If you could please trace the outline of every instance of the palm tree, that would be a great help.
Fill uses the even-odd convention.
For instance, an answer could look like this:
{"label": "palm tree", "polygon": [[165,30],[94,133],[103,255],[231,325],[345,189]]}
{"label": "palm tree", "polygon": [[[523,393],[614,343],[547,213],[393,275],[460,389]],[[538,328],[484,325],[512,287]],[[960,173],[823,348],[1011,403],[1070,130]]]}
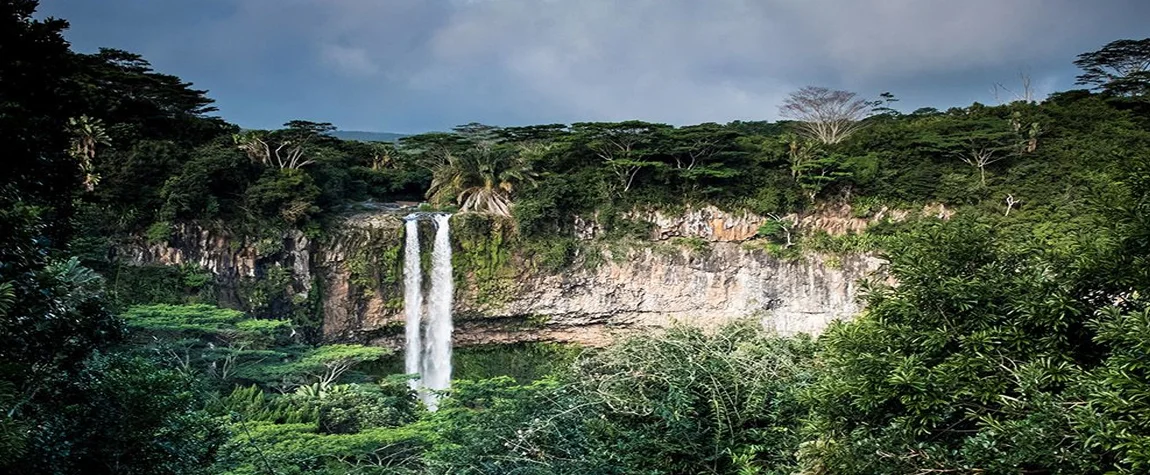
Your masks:
{"label": "palm tree", "polygon": [[87,191],[93,191],[100,178],[99,174],[95,173],[94,166],[97,145],[110,145],[110,139],[106,132],[103,122],[99,119],[95,119],[85,115],[68,119],[68,131],[73,135],[68,153],[79,162],[81,170],[84,174],[84,186]]}
{"label": "palm tree", "polygon": [[433,169],[432,182],[427,194],[431,202],[438,206],[454,200],[459,205],[462,212],[478,212],[511,217],[512,194],[521,184],[534,184],[536,176],[521,151],[501,146],[479,145],[458,153],[443,151],[440,164]]}

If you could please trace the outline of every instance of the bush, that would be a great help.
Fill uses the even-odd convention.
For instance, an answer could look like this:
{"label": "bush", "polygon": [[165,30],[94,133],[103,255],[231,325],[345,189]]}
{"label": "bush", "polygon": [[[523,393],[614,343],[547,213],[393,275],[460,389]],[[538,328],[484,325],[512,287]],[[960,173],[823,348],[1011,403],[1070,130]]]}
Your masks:
{"label": "bush", "polygon": [[570,373],[524,385],[507,378],[458,382],[431,419],[442,439],[428,455],[428,464],[443,473],[789,473],[795,466],[800,420],[807,410],[798,397],[814,378],[812,360],[814,345],[809,339],[784,339],[770,335],[756,322],[741,322],[707,333],[695,328],[677,327],[658,334],[632,337],[582,359]]}
{"label": "bush", "polygon": [[1020,471],[1054,473],[1102,473],[1102,462],[1087,455],[1082,440],[1070,424],[1071,390],[1098,349],[1082,324],[1092,305],[1075,291],[1073,268],[1053,268],[1039,253],[1017,249],[998,239],[989,225],[969,219],[959,219],[949,223],[927,223],[889,252],[890,268],[898,286],[874,286],[867,294],[867,311],[852,322],[835,324],[825,333],[819,358],[825,369],[811,391],[812,413],[802,459],[811,473],[862,474],[895,474],[937,471],[1016,473]]}
{"label": "bush", "polygon": [[406,379],[390,379],[377,386],[354,385],[350,390],[335,392],[320,403],[318,417],[320,433],[329,434],[351,434],[374,428],[397,427],[414,421],[416,417],[417,402],[414,393],[408,388]]}

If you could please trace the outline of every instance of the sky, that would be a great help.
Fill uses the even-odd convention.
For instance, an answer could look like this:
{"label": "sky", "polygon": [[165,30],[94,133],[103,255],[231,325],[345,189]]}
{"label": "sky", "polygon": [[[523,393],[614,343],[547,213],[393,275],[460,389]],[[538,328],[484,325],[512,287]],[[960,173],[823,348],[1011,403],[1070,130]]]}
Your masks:
{"label": "sky", "polygon": [[808,84],[850,90],[870,99],[887,90],[899,98],[899,110],[1010,101],[1011,92],[993,93],[995,83],[1019,92],[1024,73],[1038,95],[1074,88],[1075,56],[1117,39],[1150,37],[1150,0],[41,0],[39,16],[55,16],[72,22],[66,36],[78,52],[110,47],[141,53],[159,71],[178,76],[209,92],[224,118],[247,128],[274,128],[292,119],[332,122],[340,129],[416,133],[472,122],[504,126],[636,119],[680,125],[739,120],[775,120],[785,94]]}

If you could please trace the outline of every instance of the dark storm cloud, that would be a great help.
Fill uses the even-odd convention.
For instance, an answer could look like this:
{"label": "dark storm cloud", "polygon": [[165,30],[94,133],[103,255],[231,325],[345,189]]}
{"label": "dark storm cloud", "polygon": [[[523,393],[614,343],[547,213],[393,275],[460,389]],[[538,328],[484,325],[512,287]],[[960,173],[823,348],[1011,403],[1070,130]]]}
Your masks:
{"label": "dark storm cloud", "polygon": [[[346,128],[416,131],[475,120],[497,124],[638,118],[676,123],[774,118],[782,96],[796,87],[815,83],[848,88],[872,95],[889,89],[904,98],[906,107],[959,105],[975,100],[994,102],[989,90],[992,82],[1017,83],[1017,72],[1027,70],[1042,93],[1073,83],[1073,56],[1119,37],[1150,37],[1144,19],[1150,17],[1150,2],[1131,0],[964,0],[705,0],[210,0],[190,7],[182,2],[105,1],[98,12],[83,0],[62,0],[43,4],[46,11],[74,20],[76,43],[89,49],[105,39],[147,54],[157,65],[212,89],[227,117],[247,125],[269,127],[298,116],[332,121]],[[155,19],[143,26],[131,19],[149,16]]]}

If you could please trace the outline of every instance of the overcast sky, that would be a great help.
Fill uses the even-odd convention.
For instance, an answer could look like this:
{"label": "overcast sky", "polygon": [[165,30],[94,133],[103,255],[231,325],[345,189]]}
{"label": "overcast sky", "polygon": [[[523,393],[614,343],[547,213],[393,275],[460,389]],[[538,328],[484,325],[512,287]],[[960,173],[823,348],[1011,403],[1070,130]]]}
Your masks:
{"label": "overcast sky", "polygon": [[332,122],[344,130],[422,132],[474,121],[497,125],[637,119],[677,124],[775,119],[782,96],[806,84],[851,89],[871,98],[887,90],[899,97],[901,110],[996,102],[991,87],[996,82],[1018,90],[1020,70],[1029,73],[1039,94],[1072,88],[1076,70],[1071,62],[1078,53],[1094,50],[1114,39],[1150,37],[1150,0],[90,0],[41,0],[41,16],[59,16],[73,23],[67,37],[78,51],[94,51],[103,45],[142,53],[159,71],[175,74],[210,92],[224,118],[248,128],[273,128],[293,118]]}

